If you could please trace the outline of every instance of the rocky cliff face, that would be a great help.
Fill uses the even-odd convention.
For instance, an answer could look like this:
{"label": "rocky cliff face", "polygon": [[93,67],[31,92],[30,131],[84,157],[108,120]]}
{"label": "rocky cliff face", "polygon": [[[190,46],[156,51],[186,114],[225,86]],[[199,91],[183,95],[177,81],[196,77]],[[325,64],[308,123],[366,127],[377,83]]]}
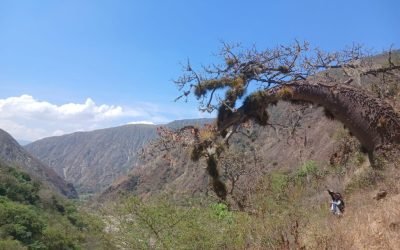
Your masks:
{"label": "rocky cliff face", "polygon": [[99,191],[106,187],[117,177],[124,174],[134,166],[136,162],[136,153],[145,143],[156,136],[155,126],[151,125],[128,125],[120,127],[98,130],[90,132],[79,132],[63,136],[46,138],[32,143],[25,147],[28,151],[40,159],[47,164],[66,180],[73,183],[81,193],[91,193]]}
{"label": "rocky cliff face", "polygon": [[[79,132],[67,135],[46,138],[32,143],[25,147],[29,152],[47,164],[66,180],[73,183],[80,193],[93,193],[101,191],[107,187],[117,178],[126,174],[138,164],[137,153],[144,145],[157,136],[156,125],[151,125],[135,124],[87,132]],[[207,119],[201,120],[185,120],[172,122],[165,126],[178,127],[189,124],[204,123]]]}
{"label": "rocky cliff face", "polygon": [[62,178],[52,169],[47,166],[27,152],[26,150],[19,145],[17,141],[13,138],[5,131],[0,129],[0,159],[5,162],[12,166],[19,167],[26,171],[34,177],[37,178],[47,184],[55,190],[64,195],[70,198],[77,198],[78,195],[72,184],[68,183]]}

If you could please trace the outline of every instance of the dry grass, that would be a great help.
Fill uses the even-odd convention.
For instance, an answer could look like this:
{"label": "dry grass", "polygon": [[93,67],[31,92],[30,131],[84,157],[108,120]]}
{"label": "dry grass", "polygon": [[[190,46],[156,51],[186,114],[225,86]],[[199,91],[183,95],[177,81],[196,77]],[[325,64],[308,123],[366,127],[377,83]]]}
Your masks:
{"label": "dry grass", "polygon": [[359,209],[354,210],[349,213],[347,218],[343,220],[343,222],[340,228],[342,231],[346,232],[347,240],[353,242],[355,249],[400,249],[400,230],[396,230],[395,226],[390,226],[393,225],[400,224],[400,194],[381,201],[365,201],[369,203],[365,205],[359,203]]}
{"label": "dry grass", "polygon": [[400,249],[400,194],[393,195],[378,201],[373,199],[376,191],[362,191],[351,196],[347,203],[347,207],[345,215],[341,218],[337,218],[333,216],[327,219],[321,218],[314,221],[308,226],[304,232],[303,242],[306,249],[391,249],[395,250]]}
{"label": "dry grass", "polygon": [[200,141],[203,141],[212,140],[214,136],[214,132],[207,129],[201,129],[199,133],[199,134]]}
{"label": "dry grass", "polygon": [[280,88],[278,91],[277,95],[282,98],[285,99],[285,98],[289,98],[293,96],[294,92],[292,88],[288,86],[283,86],[285,87]]}

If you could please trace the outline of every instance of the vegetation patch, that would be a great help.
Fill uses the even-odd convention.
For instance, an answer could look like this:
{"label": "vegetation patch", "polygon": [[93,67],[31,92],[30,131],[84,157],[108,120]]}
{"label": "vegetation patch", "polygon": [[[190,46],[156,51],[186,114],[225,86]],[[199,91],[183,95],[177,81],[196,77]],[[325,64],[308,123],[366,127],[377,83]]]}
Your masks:
{"label": "vegetation patch", "polygon": [[78,210],[75,204],[60,197],[55,194],[39,182],[33,179],[26,173],[1,163],[0,164],[0,249],[52,249],[56,250],[65,249],[87,249],[94,245],[98,245],[98,249],[107,249],[107,241],[102,231],[104,226],[95,216]]}

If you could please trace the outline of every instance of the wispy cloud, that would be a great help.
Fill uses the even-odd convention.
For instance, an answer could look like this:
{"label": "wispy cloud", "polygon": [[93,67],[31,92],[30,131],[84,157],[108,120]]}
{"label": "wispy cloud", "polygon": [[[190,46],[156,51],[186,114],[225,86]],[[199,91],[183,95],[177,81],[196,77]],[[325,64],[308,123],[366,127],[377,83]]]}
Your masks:
{"label": "wispy cloud", "polygon": [[134,122],[129,122],[126,124],[144,124],[149,125],[153,125],[156,123],[149,121],[132,121]]}
{"label": "wispy cloud", "polygon": [[[96,104],[94,100],[88,98],[82,103],[68,103],[60,105],[54,104],[46,101],[38,100],[29,95],[22,95],[17,97],[11,97],[0,100],[0,127],[13,135],[15,138],[20,139],[33,141],[44,137],[60,135],[77,131],[87,131],[126,124],[158,124],[181,118],[176,116],[177,111],[172,109],[161,110],[157,105],[143,103],[134,107],[125,107],[116,105],[100,104]],[[192,118],[197,116],[196,111],[189,111],[186,118]]]}

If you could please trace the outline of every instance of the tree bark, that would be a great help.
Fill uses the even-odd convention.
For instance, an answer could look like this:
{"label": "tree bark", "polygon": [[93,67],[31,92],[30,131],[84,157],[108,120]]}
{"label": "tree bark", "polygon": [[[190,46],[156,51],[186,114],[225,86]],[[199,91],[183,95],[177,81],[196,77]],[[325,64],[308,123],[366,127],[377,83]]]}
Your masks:
{"label": "tree bark", "polygon": [[360,89],[341,84],[317,84],[306,81],[297,81],[254,93],[247,98],[242,106],[235,113],[228,110],[220,110],[217,123],[219,131],[223,131],[230,127],[241,123],[249,119],[253,119],[261,125],[267,125],[268,115],[266,109],[268,106],[282,100],[295,102],[298,101],[310,102],[322,106],[338,120],[344,124],[368,152],[371,160],[373,151],[391,144],[400,142],[400,117],[391,106],[381,99],[375,97]]}

